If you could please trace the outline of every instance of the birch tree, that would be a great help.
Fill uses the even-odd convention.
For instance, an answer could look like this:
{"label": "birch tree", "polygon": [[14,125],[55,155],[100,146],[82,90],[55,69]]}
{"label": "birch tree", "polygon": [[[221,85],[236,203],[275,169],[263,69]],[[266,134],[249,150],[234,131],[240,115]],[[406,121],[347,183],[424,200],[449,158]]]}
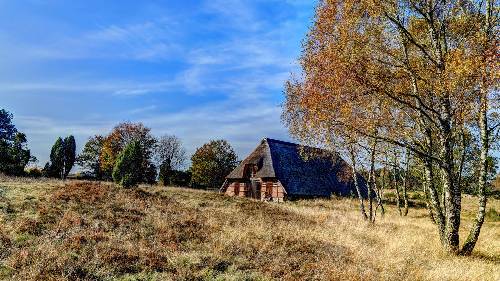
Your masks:
{"label": "birch tree", "polygon": [[[487,165],[491,144],[491,137],[497,128],[494,114],[497,110],[498,50],[498,3],[493,0],[482,1],[464,0],[324,0],[319,2],[313,24],[304,43],[301,59],[302,74],[293,76],[287,83],[285,93],[284,118],[292,134],[304,141],[324,138],[321,134],[330,135],[342,130],[345,135],[355,134],[393,145],[409,151],[417,159],[423,163],[426,186],[441,242],[445,250],[454,254],[470,254],[479,236],[486,208]],[[458,161],[455,156],[459,133],[469,120],[476,120],[481,138],[481,171],[479,179],[479,204],[478,213],[464,247],[460,250],[459,239],[459,230],[461,219],[461,190],[456,178]],[[436,186],[433,179],[438,177],[440,186]]]}

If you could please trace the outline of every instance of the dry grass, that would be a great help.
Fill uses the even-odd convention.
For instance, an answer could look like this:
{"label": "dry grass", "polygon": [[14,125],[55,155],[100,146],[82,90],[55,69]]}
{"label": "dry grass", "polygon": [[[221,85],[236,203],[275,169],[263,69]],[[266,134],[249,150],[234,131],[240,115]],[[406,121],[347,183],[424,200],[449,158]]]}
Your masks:
{"label": "dry grass", "polygon": [[[137,190],[124,190],[107,183],[41,181],[0,178],[0,279],[11,280],[266,280],[274,279],[291,280],[500,280],[500,224],[498,216],[500,203],[497,199],[489,202],[489,214],[473,257],[454,257],[444,254],[440,249],[435,227],[428,220],[425,209],[411,209],[409,217],[399,218],[393,206],[389,206],[388,214],[372,226],[359,219],[356,201],[343,199],[300,201],[277,204],[263,203],[250,200],[229,198],[213,193],[174,188],[144,187]],[[464,197],[464,232],[473,214],[475,198]]]}

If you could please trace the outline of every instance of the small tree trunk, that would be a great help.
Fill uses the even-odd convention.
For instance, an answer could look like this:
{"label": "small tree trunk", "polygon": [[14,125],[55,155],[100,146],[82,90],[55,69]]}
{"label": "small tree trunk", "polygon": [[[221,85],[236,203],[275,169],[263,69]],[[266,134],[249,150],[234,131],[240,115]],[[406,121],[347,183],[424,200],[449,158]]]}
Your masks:
{"label": "small tree trunk", "polygon": [[481,162],[478,187],[479,205],[476,217],[468,236],[463,246],[460,254],[465,255],[471,255],[479,236],[481,228],[484,222],[486,210],[487,200],[486,190],[487,182],[488,164],[489,142],[489,137],[487,117],[488,105],[486,95],[486,93],[483,93],[481,101],[480,123],[481,147],[480,164]]}
{"label": "small tree trunk", "polygon": [[377,203],[377,210],[380,206],[381,210],[381,215],[384,216],[385,214],[384,202],[383,201],[384,199],[383,194],[383,190],[384,192],[386,182],[385,181],[385,177],[386,171],[384,166],[382,178],[382,183],[381,187],[378,188],[377,197],[378,202]]}
{"label": "small tree trunk", "polygon": [[406,166],[404,174],[402,191],[403,197],[404,206],[403,215],[406,216],[408,215],[408,200],[407,191],[409,172],[410,164],[410,152],[411,151],[407,150],[406,155]]}
{"label": "small tree trunk", "polygon": [[393,172],[393,182],[395,191],[396,199],[396,203],[399,213],[400,216],[402,216],[401,203],[400,205],[401,200],[400,195],[398,184],[397,175],[398,170],[397,167],[397,157],[396,153],[394,153]]}
{"label": "small tree trunk", "polygon": [[432,161],[429,159],[424,159],[425,161],[424,169],[425,173],[425,181],[427,185],[427,189],[430,196],[430,200],[432,208],[434,214],[433,217],[437,223],[440,240],[443,246],[445,245],[445,219],[443,211],[441,207],[441,204],[439,200],[439,196],[433,181],[434,177],[434,170]]}
{"label": "small tree trunk", "polygon": [[369,219],[372,223],[373,222],[375,221],[375,217],[373,213],[373,198],[372,191],[374,191],[376,187],[375,163],[376,149],[377,141],[373,139],[372,149],[371,147],[370,166],[370,171],[368,191],[369,209]]}
{"label": "small tree trunk", "polygon": [[[482,225],[484,222],[486,210],[487,200],[486,188],[487,184],[488,162],[489,145],[490,134],[488,126],[488,111],[489,107],[488,100],[488,91],[486,78],[489,74],[486,69],[482,72],[483,77],[481,91],[481,105],[479,115],[479,124],[481,139],[481,154],[480,159],[481,163],[478,188],[479,204],[477,215],[469,234],[462,248],[461,253],[463,255],[470,255],[472,252],[478,239]],[[494,36],[492,30],[492,16],[494,8],[494,1],[488,0],[486,2],[486,19],[485,32],[488,40],[486,41],[485,50],[488,50],[489,45],[494,40],[490,39]]]}
{"label": "small tree trunk", "polygon": [[364,219],[367,221],[368,217],[365,210],[363,197],[360,189],[357,174],[356,161],[356,157],[352,147],[351,147],[350,152],[350,153],[352,164],[353,179],[355,187],[360,203],[360,211]]}
{"label": "small tree trunk", "polygon": [[459,166],[458,169],[457,184],[460,189],[462,188],[462,178],[466,154],[467,150],[466,151],[467,143],[465,132],[463,126],[461,129],[462,149],[461,153]]}
{"label": "small tree trunk", "polygon": [[429,194],[428,190],[427,190],[425,181],[424,179],[423,186],[423,190],[425,199],[426,207],[429,213],[429,217],[432,223],[436,224],[436,220],[435,220],[433,211],[430,203]]}

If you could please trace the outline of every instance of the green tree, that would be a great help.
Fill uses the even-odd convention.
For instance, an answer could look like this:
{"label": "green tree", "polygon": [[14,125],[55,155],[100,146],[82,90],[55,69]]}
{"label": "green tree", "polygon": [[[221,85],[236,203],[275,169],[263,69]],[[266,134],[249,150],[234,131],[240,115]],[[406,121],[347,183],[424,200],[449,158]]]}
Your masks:
{"label": "green tree", "polygon": [[220,187],[223,183],[226,176],[237,166],[237,156],[230,144],[225,140],[213,140],[197,149],[195,153],[191,158],[192,164],[191,170],[192,174],[192,186],[195,187],[211,188]]}
{"label": "green tree", "polygon": [[[156,140],[151,134],[151,129],[146,127],[141,123],[135,123],[125,122],[116,126],[109,135],[104,138],[100,156],[100,168],[105,179],[112,179],[112,172],[118,156],[128,144],[134,141],[139,141],[141,146],[142,155],[143,162],[141,167],[141,171],[147,171],[152,164],[152,161]],[[143,182],[147,182],[150,180],[146,178],[146,172],[141,175],[144,176],[141,180]]]}
{"label": "green tree", "polygon": [[104,141],[104,137],[99,135],[90,138],[85,145],[82,152],[78,156],[76,162],[84,169],[91,174],[92,177],[96,179],[103,179],[101,168],[100,169],[101,163],[101,154],[103,146]]}
{"label": "green tree", "polygon": [[70,136],[63,139],[59,137],[54,144],[51,150],[50,158],[50,162],[45,165],[44,172],[45,176],[51,177],[65,179],[71,170],[75,162],[76,154],[76,144],[75,140],[73,136]]}
{"label": "green tree", "polygon": [[64,178],[66,178],[73,167],[76,159],[76,142],[74,136],[70,136],[65,138],[63,143],[64,147]]}
{"label": "green tree", "polygon": [[64,141],[60,136],[56,141],[52,147],[50,155],[50,162],[45,165],[44,171],[46,176],[50,177],[59,178],[63,178],[64,166]]}
{"label": "green tree", "polygon": [[124,150],[120,153],[118,157],[112,173],[113,178],[114,182],[119,184],[126,188],[137,186],[141,181],[142,175],[141,171],[143,160],[143,153],[141,147],[140,141],[133,141],[126,146]]}
{"label": "green tree", "polygon": [[26,134],[17,132],[15,135],[13,143],[10,150],[10,166],[9,170],[12,175],[20,176],[24,174],[25,168],[32,158],[30,154],[30,150],[26,146],[27,141]]}
{"label": "green tree", "polygon": [[14,124],[12,124],[13,115],[7,111],[1,108],[0,113],[0,140],[8,141],[13,139],[14,135],[17,133],[17,129],[15,128]]}
{"label": "green tree", "polygon": [[0,111],[0,173],[11,175],[20,176],[24,174],[24,170],[26,166],[32,159],[30,151],[27,147],[27,139],[25,134],[18,132],[13,123],[12,124],[13,115],[2,108]]}

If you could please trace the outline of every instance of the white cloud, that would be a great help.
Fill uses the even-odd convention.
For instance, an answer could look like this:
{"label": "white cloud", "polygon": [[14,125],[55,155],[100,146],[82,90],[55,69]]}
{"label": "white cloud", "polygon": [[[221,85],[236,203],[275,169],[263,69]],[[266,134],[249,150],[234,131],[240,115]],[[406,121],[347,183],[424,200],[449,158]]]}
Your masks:
{"label": "white cloud", "polygon": [[[109,94],[115,108],[112,114],[97,115],[90,118],[89,114],[98,110],[75,109],[75,115],[82,115],[70,120],[61,120],[44,116],[16,116],[17,125],[28,134],[30,145],[38,158],[46,161],[53,141],[59,136],[75,134],[80,148],[88,137],[95,134],[105,134],[125,116],[134,121],[141,121],[152,128],[155,134],[175,134],[182,138],[190,152],[208,140],[218,138],[228,139],[242,156],[255,147],[261,138],[268,137],[287,139],[288,135],[280,120],[281,109],[279,105],[283,83],[296,66],[295,61],[299,53],[300,40],[305,30],[304,19],[308,14],[298,13],[277,22],[260,14],[255,4],[266,1],[239,1],[207,0],[190,15],[175,15],[165,18],[144,18],[128,24],[109,24],[88,30],[71,33],[41,43],[10,41],[4,36],[0,36],[0,50],[9,50],[12,62],[27,61],[28,68],[37,63],[80,60],[107,63],[104,71],[111,69],[115,60],[134,63],[147,63],[149,67],[158,69],[158,74],[142,73],[143,69],[126,69],[127,77],[120,76],[121,69],[117,73],[97,72],[83,75],[73,68],[73,72],[62,69],[57,79],[41,76],[36,79],[8,80],[0,81],[0,92],[19,93],[53,92],[72,94],[98,93]],[[212,32],[221,38],[215,40],[185,40],[189,32]],[[190,105],[163,111],[170,101],[174,104],[176,95],[189,95]],[[164,75],[160,72],[170,67],[169,61],[182,65],[177,69]],[[192,18],[208,14],[212,16],[210,22],[203,24]],[[306,6],[309,1],[295,0],[286,0],[291,6]],[[217,94],[217,101],[205,97],[198,102],[192,101],[196,96]],[[167,99],[164,94],[172,94]]]}

